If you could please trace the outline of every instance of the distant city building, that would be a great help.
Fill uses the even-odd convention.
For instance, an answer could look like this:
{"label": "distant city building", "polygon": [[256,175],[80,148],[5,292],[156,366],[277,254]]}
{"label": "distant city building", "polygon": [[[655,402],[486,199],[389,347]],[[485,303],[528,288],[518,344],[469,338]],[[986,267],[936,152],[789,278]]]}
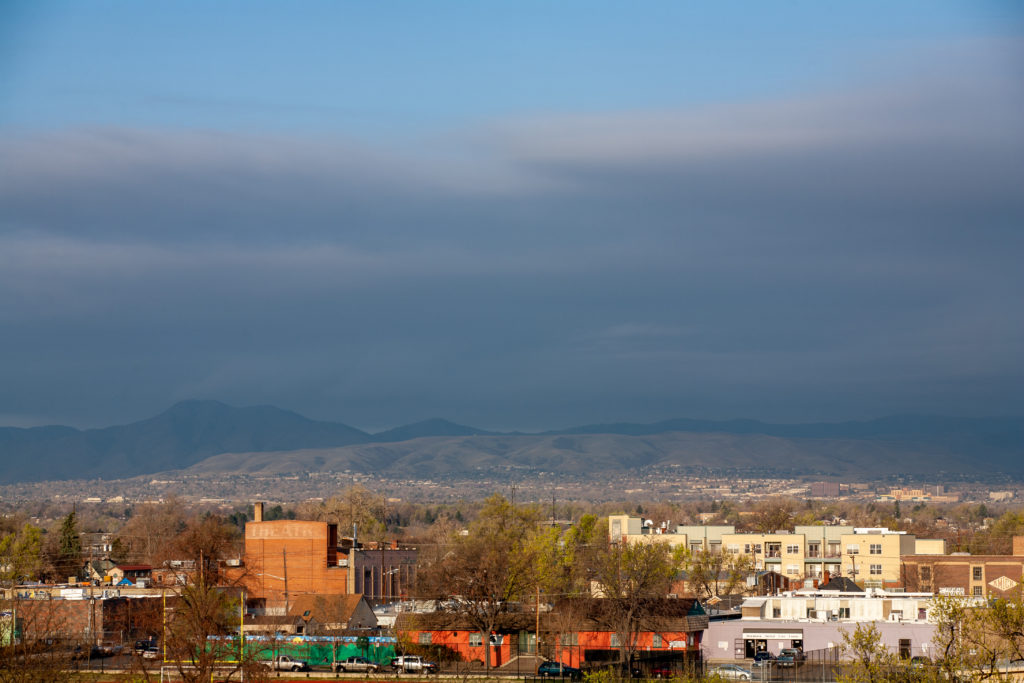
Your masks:
{"label": "distant city building", "polygon": [[810,496],[816,498],[833,498],[840,496],[840,484],[837,482],[813,482],[810,486]]}

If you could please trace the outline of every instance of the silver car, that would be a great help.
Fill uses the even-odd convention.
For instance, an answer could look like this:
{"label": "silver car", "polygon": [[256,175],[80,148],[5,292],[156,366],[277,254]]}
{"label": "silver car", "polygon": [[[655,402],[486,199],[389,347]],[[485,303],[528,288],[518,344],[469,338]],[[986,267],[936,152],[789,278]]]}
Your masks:
{"label": "silver car", "polygon": [[737,665],[727,664],[710,668],[707,672],[708,676],[718,676],[719,678],[731,680],[752,680],[753,676],[751,671]]}

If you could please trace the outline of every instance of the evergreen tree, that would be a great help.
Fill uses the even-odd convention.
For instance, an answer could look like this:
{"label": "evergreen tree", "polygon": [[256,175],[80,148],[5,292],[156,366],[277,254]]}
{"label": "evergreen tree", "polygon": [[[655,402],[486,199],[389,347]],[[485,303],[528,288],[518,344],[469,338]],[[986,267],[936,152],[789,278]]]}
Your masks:
{"label": "evergreen tree", "polygon": [[72,511],[64,519],[61,524],[59,542],[58,555],[56,564],[62,580],[72,576],[76,576],[80,573],[82,561],[82,546],[77,523],[76,511]]}

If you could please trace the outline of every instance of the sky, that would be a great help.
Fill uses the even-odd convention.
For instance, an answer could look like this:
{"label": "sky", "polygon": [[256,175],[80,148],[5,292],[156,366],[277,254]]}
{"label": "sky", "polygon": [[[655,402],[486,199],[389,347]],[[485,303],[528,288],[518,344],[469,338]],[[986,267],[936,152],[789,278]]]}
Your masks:
{"label": "sky", "polygon": [[0,3],[0,425],[107,426],[147,418],[184,399],[218,399],[234,405],[268,404],[374,431],[436,416],[483,428],[535,430],[606,421],[754,418],[778,423],[865,419],[897,413],[1024,415],[1024,8],[1016,2],[617,2],[589,1],[425,2],[9,2]]}

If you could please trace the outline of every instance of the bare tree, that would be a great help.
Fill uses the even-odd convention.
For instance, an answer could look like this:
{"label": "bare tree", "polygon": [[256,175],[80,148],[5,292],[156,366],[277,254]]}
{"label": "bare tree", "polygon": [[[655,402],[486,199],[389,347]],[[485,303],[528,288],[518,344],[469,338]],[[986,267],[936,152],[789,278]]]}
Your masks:
{"label": "bare tree", "polygon": [[417,572],[419,592],[422,596],[444,601],[446,610],[455,618],[465,619],[479,631],[485,651],[485,666],[491,667],[490,634],[510,608],[510,604],[526,596],[533,585],[534,568],[527,544],[528,535],[535,527],[539,514],[535,508],[514,507],[503,497],[496,495],[489,498],[475,523],[471,525],[466,535],[456,534],[448,539],[443,555],[436,562],[421,565]]}
{"label": "bare tree", "polygon": [[669,590],[676,570],[676,564],[668,544],[663,542],[644,543],[619,543],[608,546],[596,559],[594,576],[602,596],[601,607],[592,612],[592,618],[602,626],[615,633],[618,638],[621,660],[625,665],[632,661],[638,644],[639,634],[650,627],[658,615],[658,610]]}
{"label": "bare tree", "polygon": [[681,562],[688,575],[687,582],[691,590],[698,598],[705,599],[730,596],[740,591],[748,574],[753,567],[753,561],[750,555],[713,552],[707,550],[691,551],[687,549],[682,553]]}

